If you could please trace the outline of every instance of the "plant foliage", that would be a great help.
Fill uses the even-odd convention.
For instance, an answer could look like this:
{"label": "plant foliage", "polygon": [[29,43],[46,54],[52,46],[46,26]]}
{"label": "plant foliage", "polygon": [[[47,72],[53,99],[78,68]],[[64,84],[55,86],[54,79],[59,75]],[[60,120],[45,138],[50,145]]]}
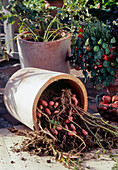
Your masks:
{"label": "plant foliage", "polygon": [[[57,34],[58,36],[58,31],[63,30],[65,30],[71,33],[72,33],[79,27],[79,23],[75,18],[75,17],[81,10],[83,1],[78,1],[80,0],[74,1],[68,0],[64,0],[62,8],[58,8],[54,6],[50,6],[43,0],[28,0],[30,1],[22,0],[10,0],[8,5],[7,8],[8,9],[11,11],[11,15],[4,15],[3,19],[8,19],[8,23],[13,24],[17,19],[19,23],[19,32],[28,31],[32,32],[32,35],[31,40],[32,38],[36,41],[47,41],[54,40],[56,36],[54,35]],[[52,16],[52,10],[57,10],[57,12],[56,16]],[[42,30],[42,34],[40,36],[36,30]],[[53,29],[57,30],[55,32],[53,31],[51,32],[49,31]],[[79,18],[81,17],[80,15]]]}
{"label": "plant foliage", "polygon": [[[108,86],[110,82],[111,83],[114,83],[116,71],[118,67],[118,44],[117,46],[115,37],[112,36],[111,28],[103,23],[98,21],[99,22],[90,22],[86,27],[82,28],[82,33],[80,30],[79,32],[75,47],[75,49],[73,53],[73,64],[75,68],[78,67],[83,70],[83,73],[86,79],[89,77],[95,86],[98,84],[102,84],[104,86]],[[113,55],[113,59],[111,61],[110,55]]]}

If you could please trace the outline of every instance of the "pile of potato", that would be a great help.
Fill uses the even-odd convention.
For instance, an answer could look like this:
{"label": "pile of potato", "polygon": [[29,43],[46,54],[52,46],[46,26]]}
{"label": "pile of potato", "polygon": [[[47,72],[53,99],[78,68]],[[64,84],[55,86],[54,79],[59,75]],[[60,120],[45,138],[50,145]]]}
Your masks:
{"label": "pile of potato", "polygon": [[[67,136],[73,136],[77,134],[78,128],[76,128],[76,125],[72,122],[74,121],[78,122],[77,121],[75,117],[75,115],[76,115],[74,110],[70,107],[72,109],[67,108],[66,110],[66,107],[64,112],[61,112],[60,105],[61,104],[58,100],[58,102],[54,100],[49,100],[51,101],[41,100],[43,99],[39,100],[39,103],[38,108],[52,120],[53,119],[57,119],[58,116],[58,119],[58,120],[60,124],[57,126],[56,127],[52,125],[50,126],[50,130],[53,135],[57,136],[59,132],[63,130],[63,128],[64,128],[70,131],[67,131]],[[79,103],[78,98],[77,100],[76,94],[72,94],[72,95],[70,99],[72,104],[76,107]],[[81,132],[83,136],[87,136],[88,134],[88,133],[85,129],[81,128],[80,130],[79,128],[79,132],[81,129]],[[37,110],[37,118],[42,118],[42,116],[41,112],[38,112]],[[63,117],[63,120],[59,119],[59,117],[63,115],[64,113],[65,115],[65,117]]]}
{"label": "pile of potato", "polygon": [[110,118],[112,120],[113,119],[117,121],[118,119],[118,95],[112,95],[114,96],[108,95],[104,95],[102,96],[102,100],[103,101],[99,102],[98,110],[102,116],[106,118]]}

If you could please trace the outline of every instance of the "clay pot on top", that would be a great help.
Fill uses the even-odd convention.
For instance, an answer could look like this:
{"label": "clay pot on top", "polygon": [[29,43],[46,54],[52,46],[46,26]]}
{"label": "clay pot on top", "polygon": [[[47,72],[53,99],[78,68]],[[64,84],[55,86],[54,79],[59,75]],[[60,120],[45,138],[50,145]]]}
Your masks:
{"label": "clay pot on top", "polygon": [[[18,48],[19,54],[19,58],[21,66],[21,68],[29,67],[33,67],[43,69],[60,72],[69,73],[70,73],[70,68],[69,61],[67,61],[67,57],[71,55],[71,37],[69,33],[66,37],[52,41],[44,42],[38,42],[28,41],[21,38],[21,35],[18,36],[17,41]],[[24,32],[24,34],[30,33],[28,32]]]}

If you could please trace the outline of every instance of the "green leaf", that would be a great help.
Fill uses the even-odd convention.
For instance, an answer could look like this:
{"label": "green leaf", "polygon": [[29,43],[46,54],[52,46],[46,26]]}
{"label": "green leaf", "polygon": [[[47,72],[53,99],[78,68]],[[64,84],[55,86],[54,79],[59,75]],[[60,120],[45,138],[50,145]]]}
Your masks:
{"label": "green leaf", "polygon": [[88,75],[88,73],[86,71],[83,71],[83,73],[85,77],[86,79]]}
{"label": "green leaf", "polygon": [[112,75],[115,75],[116,74],[116,70],[112,69],[113,70],[109,73]]}
{"label": "green leaf", "polygon": [[109,48],[112,48],[113,47],[112,44],[109,44]]}
{"label": "green leaf", "polygon": [[97,42],[95,41],[93,41],[93,46],[96,46],[97,44]]}
{"label": "green leaf", "polygon": [[85,66],[83,65],[81,65],[81,69],[84,70],[85,68]]}
{"label": "green leaf", "polygon": [[96,77],[96,71],[94,69],[91,73],[92,78],[93,77]]}
{"label": "green leaf", "polygon": [[112,71],[112,67],[110,65],[108,68],[107,66],[107,71],[110,72]]}
{"label": "green leaf", "polygon": [[111,62],[111,66],[114,67],[116,64],[116,62]]}
{"label": "green leaf", "polygon": [[118,57],[116,57],[116,61],[118,62]]}
{"label": "green leaf", "polygon": [[102,83],[104,87],[105,85],[105,87],[109,85],[109,81],[108,80],[104,80]]}
{"label": "green leaf", "polygon": [[12,16],[8,18],[8,23],[11,24],[15,23],[15,18]]}
{"label": "green leaf", "polygon": [[103,50],[104,49],[108,48],[108,44],[107,43],[103,43],[102,46]]}
{"label": "green leaf", "polygon": [[92,40],[95,41],[96,41],[96,38],[95,37],[91,37]]}
{"label": "green leaf", "polygon": [[[51,6],[48,8],[52,10],[56,9],[56,6]],[[61,11],[58,11],[59,14]]]}
{"label": "green leaf", "polygon": [[115,37],[113,37],[110,42],[111,43],[116,43],[116,41]]}
{"label": "green leaf", "polygon": [[105,68],[100,68],[100,73],[104,73],[103,74],[105,73]]}
{"label": "green leaf", "polygon": [[113,56],[117,56],[118,53],[115,51],[112,52]]}
{"label": "green leaf", "polygon": [[101,38],[98,42],[99,45],[102,45],[103,41]]}
{"label": "green leaf", "polygon": [[94,61],[98,60],[99,58],[98,54],[96,52],[94,55]]}
{"label": "green leaf", "polygon": [[102,78],[101,76],[98,76],[98,81],[101,82]]}
{"label": "green leaf", "polygon": [[110,49],[108,48],[107,49],[106,47],[105,52],[107,55],[110,53]]}
{"label": "green leaf", "polygon": [[84,59],[85,57],[85,60],[88,60],[88,55],[85,55]]}
{"label": "green leaf", "polygon": [[92,57],[93,55],[93,53],[92,52],[88,52],[88,56]]}
{"label": "green leaf", "polygon": [[103,57],[104,52],[105,51],[101,49],[101,50],[98,51],[98,55],[100,58],[98,59],[101,59],[102,55]]}
{"label": "green leaf", "polygon": [[83,52],[86,53],[86,48],[83,47]]}
{"label": "green leaf", "polygon": [[107,60],[108,61],[103,61],[103,65],[104,67],[108,67],[110,64],[111,63]]}
{"label": "green leaf", "polygon": [[94,49],[95,52],[98,52],[99,50],[99,46],[95,46]]}
{"label": "green leaf", "polygon": [[97,52],[98,58],[100,60],[101,60],[104,53],[100,50]]}
{"label": "green leaf", "polygon": [[115,79],[113,79],[109,82],[113,84],[115,81]]}
{"label": "green leaf", "polygon": [[85,46],[88,46],[89,44],[89,37],[85,42]]}
{"label": "green leaf", "polygon": [[98,60],[96,63],[96,65],[100,65],[101,64]]}

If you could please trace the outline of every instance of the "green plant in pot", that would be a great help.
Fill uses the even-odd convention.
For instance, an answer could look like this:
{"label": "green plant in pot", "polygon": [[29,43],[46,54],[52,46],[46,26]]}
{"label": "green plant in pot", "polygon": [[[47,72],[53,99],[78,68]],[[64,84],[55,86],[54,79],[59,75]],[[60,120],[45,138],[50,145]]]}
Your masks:
{"label": "green plant in pot", "polygon": [[[17,36],[18,48],[19,52],[19,56],[22,68],[30,66],[47,69],[57,71],[65,72],[69,72],[70,68],[69,67],[69,61],[66,61],[66,59],[71,53],[71,36],[75,30],[79,27],[79,22],[76,21],[74,15],[80,10],[79,6],[81,6],[81,1],[77,1],[65,0],[64,1],[62,8],[52,7],[47,5],[46,1],[42,0],[38,1],[39,0],[32,0],[28,1],[24,0],[10,0],[7,8],[11,11],[11,15],[8,15],[3,18],[8,19],[8,23],[9,23],[13,24],[16,20],[17,18],[19,26],[19,31],[20,35]],[[54,9],[58,10],[57,11],[57,14],[53,17],[50,12]],[[39,54],[41,54],[41,58],[38,59]],[[59,50],[60,46],[62,48]],[[32,49],[31,53],[30,49]],[[75,12],[72,11],[74,10]],[[52,52],[49,51],[51,50]]]}
{"label": "green plant in pot", "polygon": [[[99,21],[95,22],[89,22],[86,27],[81,28],[78,33],[78,37],[75,45],[75,49],[73,53],[73,63],[72,61],[73,66],[77,69],[82,69],[85,77],[85,79],[90,78],[90,79],[93,83],[93,84],[96,88],[100,86],[105,87],[109,86],[110,83],[114,83],[116,78],[115,76],[116,72],[118,69],[118,45],[117,45],[115,37],[113,37],[111,29],[109,26]],[[112,53],[112,58],[110,57],[111,55]]]}

